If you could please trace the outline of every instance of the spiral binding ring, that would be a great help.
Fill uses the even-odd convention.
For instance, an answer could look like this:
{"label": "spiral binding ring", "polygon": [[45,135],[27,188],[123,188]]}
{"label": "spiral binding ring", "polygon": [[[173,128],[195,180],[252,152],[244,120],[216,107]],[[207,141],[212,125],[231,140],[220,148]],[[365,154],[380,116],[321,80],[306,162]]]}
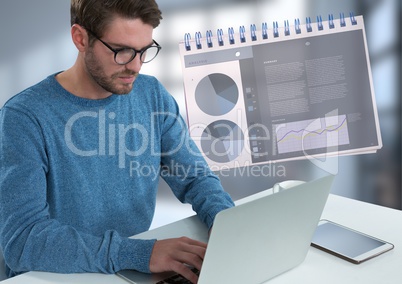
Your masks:
{"label": "spiral binding ring", "polygon": [[191,46],[190,43],[191,37],[190,33],[186,33],[184,37],[184,41],[186,50],[189,51],[191,50]]}
{"label": "spiral binding ring", "polygon": [[196,32],[195,37],[196,45],[197,49],[202,49],[201,39],[202,37],[201,32]]}
{"label": "spiral binding ring", "polygon": [[213,35],[211,30],[208,30],[206,33],[207,44],[209,48],[213,47],[212,38]]}
{"label": "spiral binding ring", "polygon": [[262,35],[263,39],[268,39],[268,26],[266,22],[265,22],[263,23],[262,24]]}
{"label": "spiral binding ring", "polygon": [[234,35],[234,31],[233,27],[232,27],[228,29],[229,39],[230,44],[234,44],[235,42]]}
{"label": "spiral binding ring", "polygon": [[353,12],[350,12],[350,17],[352,25],[357,25],[357,21],[356,20]]}
{"label": "spiral binding ring", "polygon": [[277,37],[279,37],[278,22],[273,22],[273,29],[275,39]]}
{"label": "spiral binding ring", "polygon": [[301,32],[300,23],[300,19],[296,18],[298,19],[295,19],[295,30],[296,34],[300,34]]}
{"label": "spiral binding ring", "polygon": [[246,42],[245,33],[245,28],[244,26],[240,26],[239,31],[240,36],[240,40],[242,43]]}
{"label": "spiral binding ring", "polygon": [[340,13],[340,23],[341,27],[345,27],[346,25],[345,17],[344,13]]}
{"label": "spiral binding ring", "polygon": [[224,45],[223,36],[223,31],[222,29],[218,29],[217,32],[218,42],[219,46],[223,46]]}
{"label": "spiral binding ring", "polygon": [[284,23],[285,29],[285,33],[284,31],[285,35],[285,36],[289,36],[290,34],[290,29],[289,22],[287,19]]}
{"label": "spiral binding ring", "polygon": [[307,32],[312,32],[311,18],[310,17],[306,17],[306,26]]}
{"label": "spiral binding ring", "polygon": [[317,16],[317,22],[318,30],[321,30],[319,31],[323,30],[322,16],[321,18],[321,16]]}
{"label": "spiral binding ring", "polygon": [[257,40],[256,31],[256,26],[257,25],[253,24],[250,26],[251,36],[252,41],[256,41]]}
{"label": "spiral binding ring", "polygon": [[331,29],[335,28],[334,19],[334,18],[333,14],[329,14],[328,19],[329,17],[328,23],[329,21],[329,28]]}
{"label": "spiral binding ring", "polygon": [[[213,47],[213,34],[211,30],[206,31],[206,42],[208,47],[211,48]],[[191,36],[188,32],[184,36],[184,45],[186,50],[189,51],[191,50]],[[195,32],[195,43],[197,49],[202,49],[202,36],[200,32]],[[224,46],[224,34],[222,29],[217,29],[217,38],[219,46]],[[250,26],[251,41],[257,41],[257,29],[255,23]],[[244,26],[240,26],[239,32],[240,36],[240,40],[242,43],[246,42],[246,30]],[[262,39],[268,39],[268,26],[265,21],[262,25]],[[285,36],[289,36],[291,33],[290,25],[288,20],[284,20],[284,32]],[[229,36],[229,40],[230,44],[235,44],[235,35],[234,30],[232,27],[228,29]],[[273,25],[273,34],[275,38],[280,36],[278,22],[274,20]],[[335,29],[335,23],[333,14],[328,14],[328,21],[329,29]],[[301,34],[301,28],[300,19],[296,18],[294,22],[295,24],[295,34]],[[307,32],[312,32],[313,30],[312,22],[310,17],[306,17],[306,28]],[[322,16],[320,14],[317,18],[317,26],[318,30],[324,30]],[[339,22],[341,27],[347,26],[344,12],[340,14]],[[350,12],[350,20],[352,25],[357,25],[357,21],[353,12]]]}

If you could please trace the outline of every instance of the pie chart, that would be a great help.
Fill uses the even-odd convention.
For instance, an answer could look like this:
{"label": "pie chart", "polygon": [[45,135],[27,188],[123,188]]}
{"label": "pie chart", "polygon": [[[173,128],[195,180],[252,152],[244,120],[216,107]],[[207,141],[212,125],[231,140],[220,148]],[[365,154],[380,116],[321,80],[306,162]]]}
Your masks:
{"label": "pie chart", "polygon": [[220,120],[212,123],[205,128],[201,136],[201,147],[204,154],[211,160],[215,162],[222,163],[226,163],[231,161],[237,158],[241,153],[243,149],[244,145],[244,136],[242,131],[240,127],[236,124],[230,121],[226,120]]}
{"label": "pie chart", "polygon": [[195,93],[195,99],[198,106],[205,113],[213,116],[217,116],[225,114],[232,110],[236,104],[238,100],[239,96],[239,91],[237,86],[234,80],[228,76],[224,74],[218,73],[213,73],[203,78],[199,83],[196,88]]}

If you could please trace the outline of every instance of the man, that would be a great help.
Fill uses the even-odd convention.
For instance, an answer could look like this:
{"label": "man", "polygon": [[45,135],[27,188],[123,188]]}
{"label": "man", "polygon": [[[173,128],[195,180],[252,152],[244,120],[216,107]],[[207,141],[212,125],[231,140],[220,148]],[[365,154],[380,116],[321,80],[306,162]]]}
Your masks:
{"label": "man", "polygon": [[1,111],[0,122],[0,157],[1,165],[0,188],[0,240],[9,276],[33,270],[63,273],[92,272],[113,273],[123,269],[132,269],[149,273],[175,270],[195,284],[198,278],[188,267],[193,266],[200,270],[207,245],[187,238],[164,240],[134,240],[127,237],[149,229],[154,211],[158,181],[148,173],[155,171],[163,177],[180,201],[191,203],[200,218],[210,228],[216,214],[220,211],[233,206],[233,202],[223,190],[218,179],[209,169],[189,135],[174,100],[155,78],[139,74],[142,64],[151,61],[158,53],[161,47],[152,38],[153,31],[159,24],[161,14],[154,0],[71,0],[71,37],[78,51],[77,61],[70,69],[53,75],[9,100]]}

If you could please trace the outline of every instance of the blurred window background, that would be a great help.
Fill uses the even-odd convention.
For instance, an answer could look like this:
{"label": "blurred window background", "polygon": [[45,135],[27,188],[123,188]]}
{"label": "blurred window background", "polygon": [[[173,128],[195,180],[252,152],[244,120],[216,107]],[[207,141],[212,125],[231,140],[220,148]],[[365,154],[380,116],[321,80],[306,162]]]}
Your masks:
{"label": "blurred window background", "polygon": [[[222,29],[232,27],[236,30],[242,25],[248,27],[252,24],[259,26],[263,22],[271,23],[276,20],[280,24],[287,20],[291,23],[297,18],[303,19],[309,15],[312,19],[321,14],[325,20],[331,13],[338,19],[340,11],[347,14],[351,11],[364,17],[382,136],[384,147],[375,154],[357,156],[341,157],[337,160],[338,173],[332,193],[393,208],[402,209],[401,182],[401,0],[208,0],[157,0],[164,18],[154,33],[154,38],[163,48],[159,56],[151,63],[143,66],[143,73],[154,75],[161,81],[176,99],[181,109],[182,115],[186,117],[186,109],[178,44],[184,37],[185,32],[194,36],[195,32]],[[77,51],[70,38],[69,12],[70,0],[1,0],[0,5],[0,108],[13,95],[53,73],[69,68],[75,61]],[[311,180],[325,173],[306,160],[272,164],[269,170],[258,176],[248,175],[237,175],[238,171],[218,173],[226,190],[236,199],[272,187],[274,183],[288,179],[297,180]],[[166,185],[161,180],[159,200],[171,202],[172,198]]]}

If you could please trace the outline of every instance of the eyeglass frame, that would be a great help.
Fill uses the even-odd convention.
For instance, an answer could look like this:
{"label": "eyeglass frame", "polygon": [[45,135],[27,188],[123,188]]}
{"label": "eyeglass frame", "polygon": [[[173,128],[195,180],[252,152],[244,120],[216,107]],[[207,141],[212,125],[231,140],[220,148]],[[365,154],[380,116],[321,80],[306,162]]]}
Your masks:
{"label": "eyeglass frame", "polygon": [[[148,63],[152,61],[152,60],[156,58],[162,48],[153,38],[153,43],[146,47],[140,50],[137,50],[133,48],[127,47],[115,49],[98,37],[95,33],[90,30],[86,28],[85,29],[85,30],[98,40],[114,53],[114,60],[116,64],[121,65],[125,65],[133,61],[137,55],[138,54],[140,54],[140,61],[143,63]],[[124,50],[133,50],[134,52],[132,57],[128,62],[124,63],[118,63],[116,59],[118,53]],[[150,47],[155,47],[158,49],[155,55],[155,57],[148,61],[145,62],[141,60],[143,55]]]}

